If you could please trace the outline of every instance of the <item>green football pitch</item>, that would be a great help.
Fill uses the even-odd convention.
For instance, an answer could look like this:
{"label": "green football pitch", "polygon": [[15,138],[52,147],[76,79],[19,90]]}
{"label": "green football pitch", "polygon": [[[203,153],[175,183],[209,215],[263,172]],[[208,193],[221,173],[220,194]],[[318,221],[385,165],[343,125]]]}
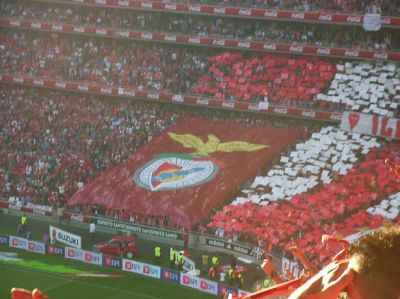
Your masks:
{"label": "green football pitch", "polygon": [[[35,288],[39,288],[51,299],[91,298],[118,299],[128,298],[145,299],[154,299],[169,298],[174,299],[219,298],[196,290],[171,283],[117,270],[86,264],[71,260],[66,260],[62,257],[41,255],[10,248],[5,246],[0,246],[0,251],[16,252],[22,260],[17,262],[0,261],[0,298],[4,299],[11,298],[10,291],[12,287],[25,288],[31,290]],[[116,274],[121,274],[123,277],[70,277],[66,273]]]}

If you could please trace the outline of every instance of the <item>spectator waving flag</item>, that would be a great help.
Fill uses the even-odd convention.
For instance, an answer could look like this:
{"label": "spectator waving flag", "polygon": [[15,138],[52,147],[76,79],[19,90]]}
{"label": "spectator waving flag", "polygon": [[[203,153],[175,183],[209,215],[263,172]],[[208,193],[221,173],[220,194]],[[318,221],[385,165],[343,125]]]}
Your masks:
{"label": "spectator waving flag", "polygon": [[84,204],[98,204],[110,209],[131,211],[147,215],[168,216],[176,223],[185,227],[189,228],[208,213],[237,189],[247,180],[253,177],[265,163],[272,159],[290,144],[296,141],[300,133],[298,129],[277,129],[254,127],[247,127],[229,122],[202,120],[198,118],[183,120],[169,130],[145,145],[130,157],[128,161],[107,171],[86,187],[75,193],[69,201],[69,205]]}

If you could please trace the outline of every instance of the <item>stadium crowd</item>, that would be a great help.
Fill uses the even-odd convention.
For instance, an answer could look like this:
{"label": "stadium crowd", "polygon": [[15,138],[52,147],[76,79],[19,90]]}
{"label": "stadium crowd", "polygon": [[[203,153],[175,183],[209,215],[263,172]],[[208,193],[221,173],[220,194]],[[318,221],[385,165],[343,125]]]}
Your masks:
{"label": "stadium crowd", "polygon": [[[399,15],[399,8],[396,4],[396,0],[370,0],[366,1],[358,0],[347,1],[335,0],[287,0],[283,1],[279,0],[216,0],[218,1],[210,0],[183,0],[167,1],[171,3],[187,3],[203,5],[239,6],[240,7],[254,7],[267,9],[282,9],[306,11],[322,11],[350,13],[363,13],[367,11],[374,10],[386,15]],[[74,0],[62,0],[66,2],[70,2]]]}
{"label": "stadium crowd", "polygon": [[[340,104],[313,101],[317,94],[326,90],[336,71],[334,64],[315,58],[292,58],[259,54],[221,52],[216,50],[140,43],[53,34],[28,34],[22,31],[1,30],[0,35],[0,66],[4,73],[99,84],[105,86],[120,86],[138,89],[179,93],[193,93],[227,100],[268,101],[282,105],[334,109],[342,108]],[[103,99],[99,101],[98,97],[43,91],[36,89],[10,88],[4,85],[1,89],[0,148],[0,197],[8,200],[63,206],[71,195],[107,169],[124,161],[138,148],[182,117],[199,113],[188,109],[148,104]],[[210,225],[221,237],[262,243],[266,239],[271,245],[285,247],[291,237],[302,236],[301,245],[315,258],[324,262],[328,255],[324,248],[316,246],[322,233],[338,232],[346,234],[367,225],[373,228],[381,226],[385,220],[381,215],[369,216],[365,210],[399,189],[399,185],[380,164],[386,156],[400,156],[398,144],[374,150],[356,167],[343,177],[335,176],[334,182],[314,189],[315,193],[296,195],[289,201],[273,203],[260,208],[252,203],[226,207],[214,216]],[[399,32],[393,35],[385,33],[359,35],[359,28],[351,32],[320,29],[315,25],[304,25],[289,27],[284,23],[273,23],[269,25],[217,18],[149,13],[124,12],[122,17],[116,19],[114,10],[87,11],[82,7],[63,10],[46,4],[45,9],[2,3],[2,16],[42,19],[50,21],[150,30],[162,30],[206,36],[211,35],[237,38],[281,41],[382,50],[399,48]],[[353,1],[340,3],[336,1],[278,1],[248,0],[245,4],[261,7],[313,10],[319,8],[348,12],[358,12],[376,8],[365,6],[365,1]],[[174,226],[170,219],[157,215],[132,214],[126,211],[110,211],[94,206],[79,206],[75,211],[127,220],[150,225]],[[273,121],[242,116],[234,121],[271,126],[295,126],[295,121]],[[376,3],[383,12],[396,13],[395,0]],[[233,115],[207,111],[208,117],[225,118]],[[238,5],[244,2],[230,0],[219,4]],[[200,0],[195,3],[215,5],[215,1]]]}
{"label": "stadium crowd", "polygon": [[[115,99],[111,100],[95,96],[72,94],[28,88],[17,88],[1,84],[0,153],[0,198],[16,204],[25,205],[29,203],[55,206],[64,206],[69,197],[80,188],[85,186],[107,169],[124,161],[142,145],[184,116],[199,116],[215,119],[233,119],[237,122],[251,126],[258,125],[277,127],[298,126],[302,123],[295,120],[287,121],[277,118],[263,118],[239,113],[193,109],[172,105],[164,105],[153,103],[136,103]],[[125,211],[116,211],[106,210],[100,206],[75,206],[72,210],[92,215],[101,215],[151,225],[174,226],[171,220],[157,215],[148,215],[132,214]],[[304,131],[303,139],[312,130],[311,126]]]}
{"label": "stadium crowd", "polygon": [[[367,212],[368,208],[384,200],[390,195],[400,191],[400,183],[398,179],[386,166],[383,161],[387,158],[396,160],[400,155],[399,144],[395,142],[389,142],[380,148],[373,148],[358,165],[356,165],[344,176],[336,175],[331,183],[321,184],[306,193],[296,195],[286,201],[275,201],[262,206],[249,202],[242,204],[224,206],[223,210],[214,215],[208,226],[220,231],[248,233],[254,234],[274,246],[278,246],[287,250],[290,239],[299,238],[299,244],[312,259],[323,263],[331,256],[331,252],[327,251],[325,247],[319,245],[321,236],[325,234],[347,236],[357,233],[362,228],[375,229],[382,226],[384,222],[390,219],[377,213],[372,215]],[[392,220],[396,223],[400,223],[399,209],[397,207]]]}
{"label": "stadium crowd", "polygon": [[75,6],[66,6],[50,4],[3,2],[1,6],[1,12],[3,17],[46,21],[50,22],[113,28],[150,31],[158,31],[179,34],[195,35],[201,37],[207,36],[240,39],[302,44],[321,46],[338,47],[384,51],[398,51],[400,47],[400,34],[398,30],[382,29],[376,32],[366,32],[361,26],[349,26],[346,31],[340,26],[332,25],[328,27],[324,25],[300,23],[276,22],[246,19],[211,17],[181,14],[173,14],[157,12],[148,12]]}
{"label": "stadium crowd", "polygon": [[183,93],[189,92],[197,77],[202,75],[207,69],[207,56],[199,51],[170,46],[160,47],[154,44],[127,43],[123,41],[91,39],[84,37],[77,37],[73,38],[53,34],[52,36],[27,34],[24,32],[8,34],[3,31],[1,38],[3,45],[1,52],[3,72],[40,77],[100,84],[106,86],[133,87],[140,90],[159,90]]}
{"label": "stadium crowd", "polygon": [[64,205],[69,197],[78,189],[110,167],[127,159],[137,148],[176,121],[177,114],[155,106],[118,101],[118,104],[105,100],[99,100],[89,96],[74,96],[52,92],[43,92],[33,89],[29,90],[3,87],[1,91],[1,132],[0,136],[1,154],[1,180],[0,184],[1,197],[7,199],[11,197],[39,204]]}
{"label": "stadium crowd", "polygon": [[298,58],[275,57],[264,54],[223,53],[214,55],[214,51],[207,49],[195,49],[172,46],[161,46],[153,44],[145,44],[114,40],[109,42],[100,39],[74,38],[64,36],[43,34],[29,35],[22,31],[10,33],[2,31],[1,35],[2,45],[0,51],[1,65],[3,73],[26,75],[43,78],[94,83],[105,86],[131,87],[140,90],[164,91],[178,93],[195,93],[227,100],[240,99],[253,102],[268,101],[285,105],[308,107],[339,108],[337,103],[320,103],[314,101],[317,93],[327,88],[335,72],[335,67],[329,63],[314,57]]}

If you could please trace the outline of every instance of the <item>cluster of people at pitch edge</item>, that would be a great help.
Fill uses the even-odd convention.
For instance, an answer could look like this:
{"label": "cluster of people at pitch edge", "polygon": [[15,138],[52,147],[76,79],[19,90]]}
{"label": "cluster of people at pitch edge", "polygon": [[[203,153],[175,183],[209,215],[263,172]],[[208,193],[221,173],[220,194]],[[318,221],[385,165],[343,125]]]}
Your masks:
{"label": "cluster of people at pitch edge", "polygon": [[[183,251],[176,251],[174,248],[170,247],[169,252],[169,267],[172,269],[177,269],[178,271],[182,271],[183,269]],[[162,251],[161,247],[158,243],[154,248],[154,252],[155,264],[161,266]]]}
{"label": "cluster of people at pitch edge", "polygon": [[[214,254],[211,259],[211,265],[208,270],[208,277],[212,280],[218,280],[218,277],[222,281],[227,283],[228,285],[233,286],[239,288],[243,288],[244,278],[243,274],[236,268],[236,260],[234,257],[227,272],[221,272],[219,265],[219,258],[217,254]],[[208,265],[209,256],[206,254],[202,254],[202,268],[204,272],[207,269]]]}

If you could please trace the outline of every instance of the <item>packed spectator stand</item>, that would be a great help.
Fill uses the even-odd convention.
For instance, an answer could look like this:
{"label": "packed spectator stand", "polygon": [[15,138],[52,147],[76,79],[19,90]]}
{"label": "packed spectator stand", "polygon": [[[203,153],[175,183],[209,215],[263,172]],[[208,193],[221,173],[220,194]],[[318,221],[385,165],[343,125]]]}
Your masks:
{"label": "packed spectator stand", "polygon": [[[105,86],[133,87],[139,90],[170,91],[177,93],[197,93],[219,98],[225,97],[229,100],[242,99],[255,102],[264,101],[264,97],[270,98],[272,102],[285,102],[287,106],[303,103],[303,105],[312,104],[312,96],[325,86],[325,81],[333,78],[334,68],[331,64],[314,58],[298,59],[290,59],[283,57],[276,61],[269,55],[258,55],[251,59],[244,58],[240,53],[235,54],[225,53],[207,57],[206,52],[168,46],[143,45],[138,43],[114,42],[108,44],[98,40],[76,39],[29,35],[23,33],[5,34],[3,38],[6,42],[4,50],[3,71],[43,78],[54,78],[61,80],[94,83]],[[271,74],[265,74],[266,69],[270,69]],[[24,54],[23,58],[18,54],[21,50]],[[31,58],[36,56],[41,59],[35,60]],[[320,72],[327,73],[321,77]],[[301,94],[300,102],[297,98]]]}
{"label": "packed spectator stand", "polygon": [[[332,63],[312,57],[300,58],[275,57],[265,54],[248,54],[224,52],[213,55],[211,51],[171,46],[159,46],[122,41],[114,41],[107,43],[100,39],[73,38],[65,36],[51,36],[21,32],[8,33],[3,31],[2,68],[4,73],[33,76],[41,79],[52,78],[59,80],[93,83],[102,86],[130,87],[138,90],[163,91],[184,94],[196,93],[208,97],[232,101],[259,102],[265,101],[286,106],[309,107],[323,109],[350,109],[354,111],[371,112],[385,116],[394,116],[398,114],[400,99],[398,84],[398,65],[392,64],[376,65],[372,63],[348,63],[335,67]],[[346,84],[350,78],[352,83]]]}
{"label": "packed spectator stand", "polygon": [[[148,42],[113,39],[11,29],[0,29],[0,58],[1,74],[87,83],[108,87],[120,87],[151,91],[198,95],[225,101],[264,102],[280,105],[339,111],[343,109],[389,117],[400,117],[400,86],[398,65],[391,62],[361,61],[341,61],[319,57],[269,54],[163,44]],[[355,133],[348,133],[334,127],[317,125],[305,134],[302,142],[287,151],[267,173],[256,177],[249,188],[244,188],[241,195],[212,216],[212,221],[201,223],[222,237],[231,238],[233,233],[246,240],[259,240],[268,247],[286,248],[289,238],[300,238],[301,247],[314,259],[323,262],[327,260],[330,253],[318,245],[320,236],[327,233],[345,236],[357,233],[362,228],[377,229],[389,219],[399,224],[399,182],[381,162],[388,156],[398,162],[400,155],[398,143]],[[64,205],[69,196],[112,166],[123,162],[140,146],[183,117],[197,113],[174,107],[165,109],[157,104],[123,102],[113,103],[92,96],[43,91],[39,89],[23,89],[1,85],[2,110],[0,143],[1,165],[1,198],[13,201],[26,201],[57,206]],[[115,28],[250,40],[266,40],[276,42],[292,42],[303,45],[344,47],[357,50],[399,51],[399,29],[384,28],[375,33],[365,33],[361,27],[354,27],[350,32],[337,25],[326,31],[326,25],[275,21],[246,20],[155,12],[75,6],[76,1],[54,4],[20,1],[1,3],[1,17],[18,19],[91,26],[98,28]],[[347,13],[380,12],[391,15],[400,14],[394,1],[382,1],[378,4],[365,5],[365,1],[354,1],[341,5],[334,1],[255,1],[223,1],[217,5],[256,7],[305,11],[326,10]],[[105,211],[100,207],[76,207],[76,211],[113,217],[150,225],[173,225],[172,221],[159,215],[135,215],[126,211]],[[242,122],[272,125],[266,120],[243,117]],[[294,120],[284,123],[279,119],[272,126],[298,125]],[[215,1],[183,1],[189,3],[216,5]],[[207,117],[224,118],[232,115],[214,112]],[[27,109],[39,119],[24,113]]]}
{"label": "packed spectator stand", "polygon": [[399,40],[399,31],[391,28],[384,28],[376,32],[367,32],[361,27],[351,27],[344,31],[342,26],[333,25],[328,27],[318,24],[298,23],[294,28],[291,23],[263,20],[241,19],[192,15],[170,14],[159,12],[149,12],[112,9],[97,7],[83,7],[68,5],[63,6],[45,3],[23,3],[7,2],[1,4],[1,11],[4,17],[22,20],[39,20],[56,23],[82,25],[94,25],[98,27],[121,29],[142,30],[156,32],[164,32],[202,37],[223,37],[231,39],[252,40],[286,43],[293,43],[301,45],[309,45],[358,49],[399,51],[400,47]]}
{"label": "packed spectator stand", "polygon": [[[382,0],[374,1],[364,1],[358,0],[346,2],[347,1],[325,0],[310,0],[312,1],[304,0],[297,1],[291,0],[287,1],[265,0],[248,0],[244,1],[238,0],[233,0],[229,1],[225,0],[216,1],[210,0],[185,0],[181,1],[170,1],[173,3],[188,3],[204,5],[238,6],[241,7],[257,7],[277,9],[285,9],[299,11],[328,11],[354,13],[363,13],[368,10],[373,9],[381,12],[386,15],[399,15],[399,9],[396,5],[396,1],[386,1]],[[65,0],[71,2],[79,2],[79,0]],[[150,2],[155,2],[157,1],[151,0]]]}
{"label": "packed spectator stand", "polygon": [[[214,216],[209,226],[229,232],[233,231],[245,233],[252,232],[273,245],[278,245],[287,249],[288,240],[292,237],[299,238],[302,248],[306,248],[310,255],[317,256],[319,261],[326,261],[329,257],[322,247],[317,246],[322,234],[336,234],[346,236],[356,233],[358,228],[367,227],[374,229],[380,227],[386,218],[400,222],[397,194],[392,194],[400,189],[398,180],[383,163],[384,158],[398,159],[400,154],[398,143],[383,146],[373,138],[352,134],[348,135],[342,131],[338,131],[325,126],[320,132],[313,133],[311,138],[307,142],[297,144],[295,150],[282,157],[280,164],[271,169],[265,177],[257,176],[250,189],[242,189],[243,195]],[[364,161],[356,165],[357,159],[354,153],[362,154]],[[372,207],[375,203],[382,202],[381,206]],[[337,150],[340,156],[334,156]],[[374,218],[367,213],[375,214]]]}
{"label": "packed spectator stand", "polygon": [[127,159],[132,152],[170,124],[175,122],[176,114],[146,105],[122,102],[117,105],[91,97],[42,92],[38,90],[13,89],[2,85],[2,114],[1,121],[2,133],[0,139],[2,150],[1,168],[2,172],[1,189],[3,198],[13,197],[39,204],[64,205],[69,197],[79,188],[113,165],[118,164]]}
{"label": "packed spectator stand", "polygon": [[[2,148],[1,155],[1,197],[17,205],[25,205],[29,203],[45,205],[49,204],[55,207],[64,206],[71,195],[114,165],[124,162],[139,147],[152,139],[165,129],[184,117],[200,115],[212,119],[234,118],[236,122],[248,125],[263,125],[269,127],[299,126],[298,120],[284,121],[280,119],[265,119],[238,114],[232,115],[216,111],[212,112],[172,106],[166,107],[159,104],[135,103],[75,94],[68,94],[36,89],[15,89],[10,86],[2,85],[2,112],[1,127],[0,144]],[[132,215],[126,211],[107,211],[100,207],[76,207],[76,211],[130,220],[140,223],[155,225],[162,218]],[[33,114],[26,115],[28,111]]]}

